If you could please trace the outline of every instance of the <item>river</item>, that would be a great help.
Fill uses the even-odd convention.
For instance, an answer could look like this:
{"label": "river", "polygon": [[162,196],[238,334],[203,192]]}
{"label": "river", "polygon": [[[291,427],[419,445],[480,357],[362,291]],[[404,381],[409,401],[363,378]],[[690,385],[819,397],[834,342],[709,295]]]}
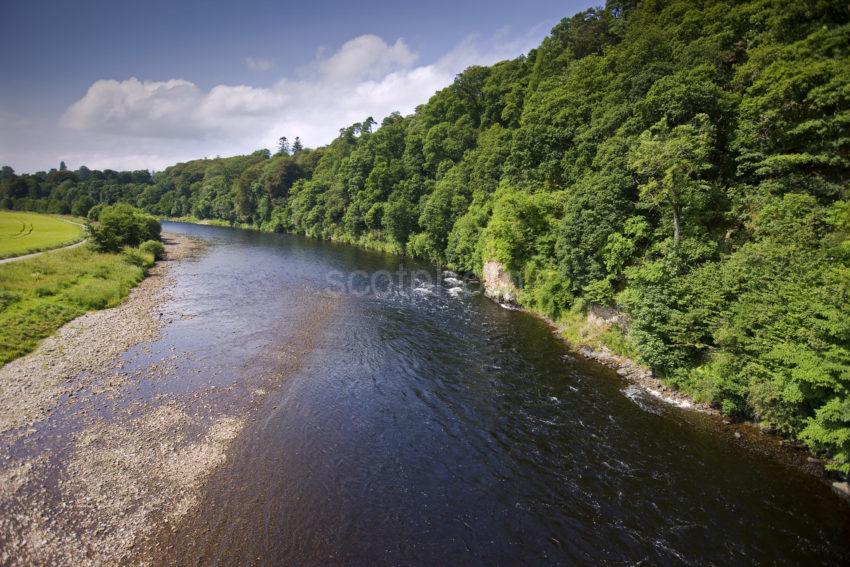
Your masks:
{"label": "river", "polygon": [[[176,526],[157,534],[159,561],[187,564],[266,562],[291,565],[374,564],[631,564],[676,565],[834,564],[850,560],[850,508],[799,463],[806,458],[789,456],[767,437],[745,431],[740,440],[716,418],[672,407],[629,386],[612,371],[575,357],[545,322],[527,313],[505,309],[483,297],[474,284],[459,286],[430,265],[348,246],[298,237],[166,222],[163,230],[200,237],[210,245],[199,259],[177,266],[171,310],[184,314],[165,329],[161,339],[145,350],[148,361],[176,352],[186,354],[166,378],[147,386],[149,397],[166,390],[188,396],[195,390],[221,390],[208,410],[253,411],[251,421],[230,447],[227,461],[207,482],[198,506]],[[245,401],[259,390],[263,402],[251,410]]]}

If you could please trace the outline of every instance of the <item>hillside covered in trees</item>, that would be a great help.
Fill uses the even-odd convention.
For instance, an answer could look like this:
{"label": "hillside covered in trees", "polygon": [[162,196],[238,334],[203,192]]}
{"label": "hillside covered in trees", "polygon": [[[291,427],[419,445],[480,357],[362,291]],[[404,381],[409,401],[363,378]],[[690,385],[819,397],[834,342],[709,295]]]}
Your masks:
{"label": "hillside covered in trees", "polygon": [[558,321],[595,304],[619,306],[629,317],[625,346],[672,385],[738,419],[753,418],[830,458],[834,470],[850,471],[850,6],[838,0],[622,1],[563,19],[537,49],[514,60],[468,69],[409,116],[391,114],[378,125],[371,118],[346,128],[325,148],[282,147],[280,152],[182,162],[159,173],[76,170],[17,176],[9,167],[0,174],[0,207],[84,215],[97,203],[127,202],[161,216],[210,219],[349,242],[422,257],[452,268],[480,273],[485,261],[500,261],[522,285],[519,302]]}

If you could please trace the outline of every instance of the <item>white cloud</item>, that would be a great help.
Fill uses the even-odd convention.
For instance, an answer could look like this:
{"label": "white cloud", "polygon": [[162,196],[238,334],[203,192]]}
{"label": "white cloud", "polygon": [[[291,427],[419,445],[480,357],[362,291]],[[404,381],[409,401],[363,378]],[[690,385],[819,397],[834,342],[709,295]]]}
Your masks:
{"label": "white cloud", "polygon": [[76,130],[106,132],[135,136],[150,136],[169,138],[194,138],[202,131],[193,116],[196,107],[204,98],[197,86],[187,80],[175,79],[161,82],[153,81],[139,81],[135,76],[124,81],[100,80],[91,85],[83,98],[77,101],[66,110],[61,121],[62,125]]}
{"label": "white cloud", "polygon": [[348,41],[336,52],[328,58],[322,58],[324,50],[320,50],[317,60],[314,64],[318,68],[325,79],[334,83],[338,82],[372,80],[382,77],[390,72],[410,67],[417,58],[400,37],[393,45],[388,45],[382,38],[370,34],[360,36]]}
{"label": "white cloud", "polygon": [[[436,91],[450,84],[456,74],[472,64],[491,64],[501,59],[518,56],[538,43],[545,31],[538,29],[514,38],[503,32],[487,42],[472,36],[435,62],[417,65],[417,57],[401,38],[390,44],[376,35],[364,35],[351,39],[329,55],[322,49],[296,78],[283,78],[269,88],[244,85],[217,85],[206,91],[186,80],[149,81],[132,77],[124,81],[100,80],[92,84],[83,97],[69,106],[61,118],[62,134],[52,136],[50,154],[71,164],[78,159],[91,167],[142,167],[147,157],[149,168],[160,168],[175,161],[198,157],[249,152],[261,147],[273,147],[280,136],[300,137],[306,145],[315,146],[330,142],[341,128],[372,115],[378,121],[395,110],[407,115]],[[74,140],[68,147],[61,141]]]}
{"label": "white cloud", "polygon": [[274,67],[274,62],[269,59],[253,57],[245,57],[243,60],[244,65],[248,68],[253,71],[262,72],[268,71]]}

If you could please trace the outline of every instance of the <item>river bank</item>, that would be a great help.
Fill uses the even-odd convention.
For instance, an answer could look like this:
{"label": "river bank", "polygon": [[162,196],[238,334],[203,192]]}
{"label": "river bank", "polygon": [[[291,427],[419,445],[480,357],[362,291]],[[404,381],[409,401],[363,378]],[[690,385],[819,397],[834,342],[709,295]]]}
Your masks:
{"label": "river bank", "polygon": [[[192,327],[198,314],[180,301],[194,302],[201,293],[194,286],[193,268],[207,257],[204,241],[178,234],[163,233],[167,259],[158,263],[119,307],[86,314],[68,323],[31,353],[0,368],[0,536],[0,565],[60,564],[99,565],[129,563],[135,565],[158,564],[161,552],[151,552],[163,530],[169,531],[200,504],[207,478],[227,460],[231,446],[265,401],[303,361],[332,315],[335,301],[314,302],[315,296],[294,291],[304,312],[294,323],[283,351],[274,351],[270,361],[255,353],[248,364],[215,369],[200,361],[202,348],[180,348],[181,340],[166,334],[176,327],[188,328],[186,338],[195,339],[211,326]],[[236,325],[250,335],[251,325]]]}
{"label": "river bank", "polygon": [[831,487],[834,493],[850,502],[850,483],[845,479],[838,479],[825,468],[825,462],[812,454],[804,444],[777,434],[757,422],[749,421],[736,422],[723,415],[717,408],[702,402],[667,384],[653,374],[652,370],[627,356],[614,352],[598,339],[608,327],[617,323],[590,311],[583,321],[572,321],[567,324],[555,322],[541,314],[526,310],[542,319],[552,327],[554,333],[581,357],[602,365],[616,372],[621,378],[655,398],[680,409],[699,412],[712,417],[725,429],[731,441],[738,442],[745,436],[751,447],[770,454],[796,468],[818,478]]}
{"label": "river bank", "polygon": [[[538,317],[553,329],[554,334],[580,356],[613,370],[628,383],[657,399],[681,409],[703,413],[711,416],[730,429],[729,433],[736,441],[746,435],[754,441],[773,446],[769,451],[799,469],[820,478],[841,497],[850,500],[850,484],[846,478],[837,478],[825,468],[826,463],[813,455],[803,443],[777,434],[758,422],[734,422],[713,406],[700,401],[658,378],[652,370],[636,361],[637,353],[627,337],[628,316],[618,308],[591,304],[580,310],[573,310],[557,322],[541,313],[520,304],[522,292],[509,271],[499,262],[492,261],[484,264],[482,283],[486,296],[508,309],[519,309]],[[627,397],[634,398],[634,392],[629,390]],[[781,451],[775,450],[777,444]]]}
{"label": "river bank", "polygon": [[74,382],[73,379],[82,373],[105,369],[119,354],[135,344],[155,338],[162,323],[155,312],[168,283],[168,268],[170,263],[182,260],[197,251],[199,245],[186,237],[165,235],[167,260],[157,263],[142,282],[132,291],[126,301],[116,308],[90,312],[67,323],[40,344],[35,352],[12,361],[0,368],[0,434],[22,428],[46,417],[56,406],[64,396],[72,395],[74,387],[78,390],[88,386],[90,382]]}
{"label": "river bank", "polygon": [[91,312],[64,325],[33,352],[0,368],[0,488],[0,563],[7,565],[54,564],[113,564],[129,556],[138,537],[152,529],[155,519],[178,517],[191,506],[203,478],[223,460],[225,448],[241,428],[241,420],[223,415],[205,424],[192,417],[183,402],[165,397],[124,407],[117,403],[123,392],[139,388],[144,380],[154,380],[170,361],[164,360],[135,372],[127,371],[121,354],[137,345],[155,340],[171,317],[160,309],[169,296],[172,267],[198,254],[201,244],[186,236],[165,234],[166,255],[119,307]]}

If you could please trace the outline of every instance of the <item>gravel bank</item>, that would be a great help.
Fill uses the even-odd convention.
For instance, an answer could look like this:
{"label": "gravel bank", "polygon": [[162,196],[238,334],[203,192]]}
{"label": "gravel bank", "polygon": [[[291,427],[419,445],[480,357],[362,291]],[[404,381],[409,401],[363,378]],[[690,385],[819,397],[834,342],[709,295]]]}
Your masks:
{"label": "gravel bank", "polygon": [[167,259],[157,264],[123,304],[113,309],[89,313],[63,326],[54,336],[44,341],[34,353],[11,362],[0,371],[0,565],[91,565],[140,564],[133,556],[136,544],[162,521],[176,521],[196,504],[200,487],[212,471],[225,460],[226,450],[243,427],[244,419],[220,414],[204,418],[192,413],[193,400],[161,397],[146,403],[127,405],[117,401],[123,393],[137,389],[144,380],[156,379],[172,361],[157,361],[141,371],[124,373],[122,354],[136,344],[157,340],[166,321],[162,307],[169,295],[170,271],[176,262],[199,252],[200,244],[183,236],[165,235]]}
{"label": "gravel bank", "polygon": [[163,300],[168,281],[169,265],[193,253],[199,246],[183,236],[166,235],[167,259],[151,269],[149,276],[134,289],[126,301],[116,308],[90,312],[64,325],[52,336],[44,340],[33,353],[10,362],[0,369],[0,433],[26,427],[34,422],[45,418],[59,403],[62,397],[89,386],[93,377],[100,371],[119,367],[118,355],[137,343],[154,340],[158,337],[161,321],[157,307]]}

